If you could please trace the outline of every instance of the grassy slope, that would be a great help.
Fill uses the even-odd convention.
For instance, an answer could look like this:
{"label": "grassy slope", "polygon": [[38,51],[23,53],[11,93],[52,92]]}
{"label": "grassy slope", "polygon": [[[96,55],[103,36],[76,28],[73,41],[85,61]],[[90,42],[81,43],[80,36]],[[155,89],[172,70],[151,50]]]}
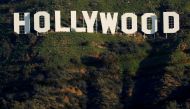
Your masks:
{"label": "grassy slope", "polygon": [[[119,59],[119,61],[121,69],[122,69],[126,68],[126,64],[129,62],[128,58],[132,61],[129,67],[130,68],[131,67],[134,73],[137,68],[138,70],[138,63],[139,63],[141,59],[145,58],[147,54],[146,52],[149,48],[145,46],[148,46],[141,37],[138,38],[140,38],[142,42],[137,42],[137,39],[134,38],[129,36],[106,35],[105,35],[98,33],[98,34],[78,33],[50,33],[44,36],[43,35],[44,39],[43,42],[37,46],[37,50],[38,50],[40,55],[45,57],[49,57],[49,67],[54,66],[71,67],[72,65],[70,61],[70,59],[75,59],[79,62],[79,66],[84,66],[81,62],[81,57],[88,56],[98,57],[101,53],[109,51],[107,46],[106,43],[127,43],[131,42],[135,43],[139,43],[139,49],[141,48],[141,50],[140,54],[126,54],[128,55],[116,54]],[[141,44],[142,47],[140,47]]]}

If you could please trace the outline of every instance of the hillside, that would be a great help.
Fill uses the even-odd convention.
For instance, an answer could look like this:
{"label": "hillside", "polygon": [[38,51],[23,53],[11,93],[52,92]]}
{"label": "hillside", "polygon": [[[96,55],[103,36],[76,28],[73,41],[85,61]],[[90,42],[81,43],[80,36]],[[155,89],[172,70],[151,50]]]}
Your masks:
{"label": "hillside", "polygon": [[[0,3],[0,109],[140,109],[190,109],[190,30],[190,22],[189,18],[190,8],[190,0],[135,0],[71,0],[2,0]],[[123,35],[119,34],[113,35],[104,35],[100,32],[91,34],[89,33],[56,33],[52,31],[48,33],[37,35],[33,29],[31,34],[23,35],[18,35],[13,32],[13,12],[28,12],[35,13],[36,11],[45,10],[52,14],[56,9],[61,10],[63,18],[62,23],[69,26],[69,15],[70,10],[75,10],[79,11],[86,10],[90,11],[95,10],[109,12],[118,12],[121,14],[125,12],[134,12],[138,15],[148,12],[155,12],[160,19],[161,13],[167,10],[172,10],[180,13],[181,19],[181,30],[176,34],[169,34],[167,40],[164,34],[160,31],[154,36],[149,34],[144,40],[143,35],[140,31],[134,36]],[[51,22],[55,21],[52,17]],[[55,27],[52,23],[51,28]]]}

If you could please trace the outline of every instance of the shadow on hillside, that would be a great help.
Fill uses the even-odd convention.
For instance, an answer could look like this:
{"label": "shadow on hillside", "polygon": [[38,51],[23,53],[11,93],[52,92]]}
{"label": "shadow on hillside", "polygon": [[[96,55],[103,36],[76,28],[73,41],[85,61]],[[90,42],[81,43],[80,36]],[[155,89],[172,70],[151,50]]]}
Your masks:
{"label": "shadow on hillside", "polygon": [[92,67],[93,66],[99,68],[103,65],[102,64],[101,60],[98,59],[98,58],[91,56],[84,56],[82,57],[81,58],[82,64],[83,64],[89,67],[91,66]]}
{"label": "shadow on hillside", "polygon": [[[175,101],[180,104],[181,107],[183,107],[183,109],[190,109],[185,107],[188,105],[189,105],[190,99],[189,100],[190,96],[190,92],[189,94],[190,90],[190,84],[189,84],[185,86],[181,86],[176,89],[173,91],[172,92],[169,96],[168,94],[168,97],[162,101],[159,102],[158,105],[162,104],[169,101]],[[186,104],[187,103],[189,104]]]}
{"label": "shadow on hillside", "polygon": [[[135,79],[134,89],[130,103],[127,103],[128,99],[128,97],[125,101],[127,102],[124,102],[124,109],[139,109],[137,108],[144,109],[156,109],[160,107],[154,105],[159,102],[159,88],[163,87],[162,86],[162,84],[161,80],[164,75],[164,70],[168,63],[169,62],[171,53],[174,51],[179,43],[180,42],[176,39],[167,39],[169,40],[159,41],[150,41],[149,43],[151,44],[152,48],[150,52],[148,57],[145,58],[140,64],[140,66],[137,72]],[[123,81],[123,84],[127,84],[126,81]],[[122,90],[127,90],[123,87],[124,89]]]}
{"label": "shadow on hillside", "polygon": [[97,79],[95,73],[95,71],[90,71],[87,77],[86,84],[87,82],[87,89],[86,87],[87,93],[87,98],[88,96],[87,103],[87,109],[100,109],[100,104],[101,100],[100,93],[101,93],[99,88],[97,84]]}

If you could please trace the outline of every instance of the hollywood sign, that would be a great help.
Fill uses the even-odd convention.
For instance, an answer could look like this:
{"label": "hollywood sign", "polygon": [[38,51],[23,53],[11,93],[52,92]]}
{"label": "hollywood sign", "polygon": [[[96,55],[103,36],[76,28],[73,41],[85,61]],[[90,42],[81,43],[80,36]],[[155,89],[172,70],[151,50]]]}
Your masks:
{"label": "hollywood sign", "polygon": [[[98,13],[100,17],[100,19],[99,17],[101,23],[102,29],[102,33],[107,35],[108,31],[112,34],[115,34],[118,26],[118,13],[116,12],[112,13],[108,12],[107,13],[103,12],[94,11],[90,14],[86,11],[82,11],[83,18],[85,23],[86,23],[86,27],[78,27],[77,24],[77,12],[75,11],[71,11],[71,22],[70,27],[63,27],[61,24],[61,13],[59,10],[55,11],[55,32],[72,32],[70,31],[78,32],[82,32],[93,33],[95,24],[97,25]],[[175,12],[163,12],[163,32],[166,33],[176,33],[180,28],[179,20],[179,16],[180,15]],[[158,22],[157,15],[154,13],[144,13],[141,17],[141,27],[142,31],[146,34],[155,34],[158,30]],[[44,33],[49,31],[50,29],[50,15],[48,12],[44,11],[39,11],[34,14],[34,30],[39,33]],[[120,29],[123,33],[128,34],[132,34],[136,33],[138,29],[137,24],[137,17],[138,16],[133,13],[124,13],[121,17],[121,27]],[[22,34],[26,34],[30,33],[30,13],[28,12],[24,12],[22,18],[20,18],[22,13],[14,13],[14,32],[18,34],[21,34],[21,26],[23,30]],[[151,28],[148,28],[148,22],[151,22]],[[41,22],[43,22],[43,26],[40,26]],[[130,19],[130,23],[128,23],[129,18]],[[147,20],[149,19],[150,21]],[[130,24],[130,29],[129,27]]]}

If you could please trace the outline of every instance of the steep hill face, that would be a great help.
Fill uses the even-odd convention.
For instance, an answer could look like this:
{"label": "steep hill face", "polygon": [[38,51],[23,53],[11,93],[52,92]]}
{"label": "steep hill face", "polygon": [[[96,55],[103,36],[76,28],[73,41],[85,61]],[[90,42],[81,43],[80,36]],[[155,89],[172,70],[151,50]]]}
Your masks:
{"label": "steep hill face", "polygon": [[[189,109],[190,107],[190,49],[189,16],[188,18],[190,0],[159,0],[155,1],[143,0],[138,0],[134,1],[130,0],[101,0],[53,0],[26,0],[15,0],[9,1],[0,1],[0,91],[0,109],[140,109]],[[62,10],[64,19],[63,22],[68,24],[69,20],[69,15],[67,15],[70,10],[84,10],[113,11],[117,11],[121,13],[128,12],[135,12],[140,15],[146,12],[155,12],[159,16],[164,10],[172,10],[180,13],[182,24],[181,30],[176,34],[172,34],[168,35],[168,39],[165,39],[165,35],[160,32],[156,34],[156,38],[149,36],[145,40],[140,32],[135,36],[122,35],[118,34],[114,35],[104,35],[98,32],[93,34],[85,33],[58,33],[52,32],[38,36],[35,32],[27,35],[18,35],[13,32],[13,19],[12,12],[29,12],[33,13],[40,10],[49,11],[52,15],[55,9]]]}

